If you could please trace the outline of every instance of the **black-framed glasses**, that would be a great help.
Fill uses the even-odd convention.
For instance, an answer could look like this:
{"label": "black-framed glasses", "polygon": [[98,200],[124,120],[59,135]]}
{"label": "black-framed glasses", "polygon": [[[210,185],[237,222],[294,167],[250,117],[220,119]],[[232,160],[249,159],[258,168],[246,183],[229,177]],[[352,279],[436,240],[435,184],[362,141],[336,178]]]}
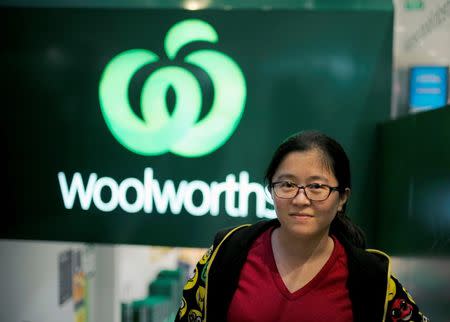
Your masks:
{"label": "black-framed glasses", "polygon": [[276,196],[283,199],[291,199],[296,197],[299,193],[302,188],[306,196],[309,200],[314,201],[322,201],[327,199],[333,191],[341,191],[341,187],[332,187],[328,185],[324,184],[314,183],[302,186],[289,181],[278,181],[270,184],[270,186],[273,190]]}

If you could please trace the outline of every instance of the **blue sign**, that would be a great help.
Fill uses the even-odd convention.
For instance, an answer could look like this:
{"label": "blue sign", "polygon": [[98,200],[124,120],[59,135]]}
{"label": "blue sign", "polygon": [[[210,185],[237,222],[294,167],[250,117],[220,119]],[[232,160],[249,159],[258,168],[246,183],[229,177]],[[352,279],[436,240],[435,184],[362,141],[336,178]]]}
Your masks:
{"label": "blue sign", "polygon": [[410,69],[410,109],[413,111],[443,107],[447,104],[448,88],[448,66],[415,66]]}

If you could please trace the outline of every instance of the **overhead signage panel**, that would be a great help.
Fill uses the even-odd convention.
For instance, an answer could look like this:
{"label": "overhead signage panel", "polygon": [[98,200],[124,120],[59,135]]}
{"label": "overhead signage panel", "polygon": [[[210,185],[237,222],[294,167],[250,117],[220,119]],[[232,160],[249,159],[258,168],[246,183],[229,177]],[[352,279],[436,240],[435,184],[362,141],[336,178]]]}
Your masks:
{"label": "overhead signage panel", "polygon": [[[1,238],[17,238],[192,246],[206,246],[218,228],[275,217],[272,201],[263,181],[265,169],[275,148],[287,136],[300,130],[314,128],[323,130],[347,144],[351,154],[363,159],[369,157],[371,148],[356,147],[350,139],[362,124],[374,124],[388,115],[389,84],[384,81],[364,82],[368,79],[383,80],[390,75],[390,32],[379,34],[379,23],[391,26],[391,17],[387,12],[367,13],[365,27],[354,29],[364,13],[290,11],[215,10],[199,11],[143,9],[48,9],[5,8],[0,14],[1,27],[6,31],[1,52],[3,77],[1,81],[9,106],[5,108],[4,134],[7,139],[6,151],[8,224],[1,234]],[[356,193],[354,200],[355,213],[361,204]],[[360,137],[368,139],[372,134],[364,132]],[[372,109],[368,120],[365,109]],[[364,39],[373,34],[370,43]]]}

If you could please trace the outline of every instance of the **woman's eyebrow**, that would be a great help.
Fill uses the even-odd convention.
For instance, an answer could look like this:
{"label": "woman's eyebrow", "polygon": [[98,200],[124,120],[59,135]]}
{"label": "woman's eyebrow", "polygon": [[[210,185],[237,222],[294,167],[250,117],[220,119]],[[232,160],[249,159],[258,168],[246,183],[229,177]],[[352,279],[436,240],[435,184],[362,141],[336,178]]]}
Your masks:
{"label": "woman's eyebrow", "polygon": [[[274,177],[278,180],[296,180],[297,178],[295,175],[287,173],[282,173]],[[327,177],[319,175],[313,175],[308,177],[307,176],[306,180],[310,181],[312,180],[316,180],[329,181]]]}
{"label": "woman's eyebrow", "polygon": [[288,179],[295,180],[296,178],[294,175],[290,174],[282,174],[284,173],[281,174],[275,177],[279,180],[282,179]]}
{"label": "woman's eyebrow", "polygon": [[313,176],[311,176],[306,179],[311,180],[321,180],[328,181],[328,178],[323,176],[315,175]]}

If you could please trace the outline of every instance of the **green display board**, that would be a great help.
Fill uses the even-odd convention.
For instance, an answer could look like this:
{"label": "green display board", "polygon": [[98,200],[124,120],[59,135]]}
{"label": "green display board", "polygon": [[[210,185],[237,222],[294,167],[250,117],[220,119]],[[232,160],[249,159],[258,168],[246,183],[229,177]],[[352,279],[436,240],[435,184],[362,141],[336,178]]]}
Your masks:
{"label": "green display board", "polygon": [[58,8],[4,8],[0,12],[0,25],[3,31],[0,55],[2,96],[4,101],[2,131],[6,141],[6,192],[4,196],[6,224],[1,227],[1,238],[41,239],[112,243],[207,246],[216,230],[224,227],[274,217],[273,209],[262,180],[266,166],[275,148],[286,136],[304,129],[321,129],[344,144],[352,160],[354,191],[349,209],[350,216],[372,236],[374,215],[373,208],[375,187],[369,184],[374,181],[375,125],[389,116],[392,39],[392,12],[388,10],[221,10]]}
{"label": "green display board", "polygon": [[450,133],[448,129],[450,122],[450,106],[440,109],[419,113],[381,124],[379,129],[380,139],[380,185],[378,193],[378,211],[377,244],[393,255],[450,255]]}

